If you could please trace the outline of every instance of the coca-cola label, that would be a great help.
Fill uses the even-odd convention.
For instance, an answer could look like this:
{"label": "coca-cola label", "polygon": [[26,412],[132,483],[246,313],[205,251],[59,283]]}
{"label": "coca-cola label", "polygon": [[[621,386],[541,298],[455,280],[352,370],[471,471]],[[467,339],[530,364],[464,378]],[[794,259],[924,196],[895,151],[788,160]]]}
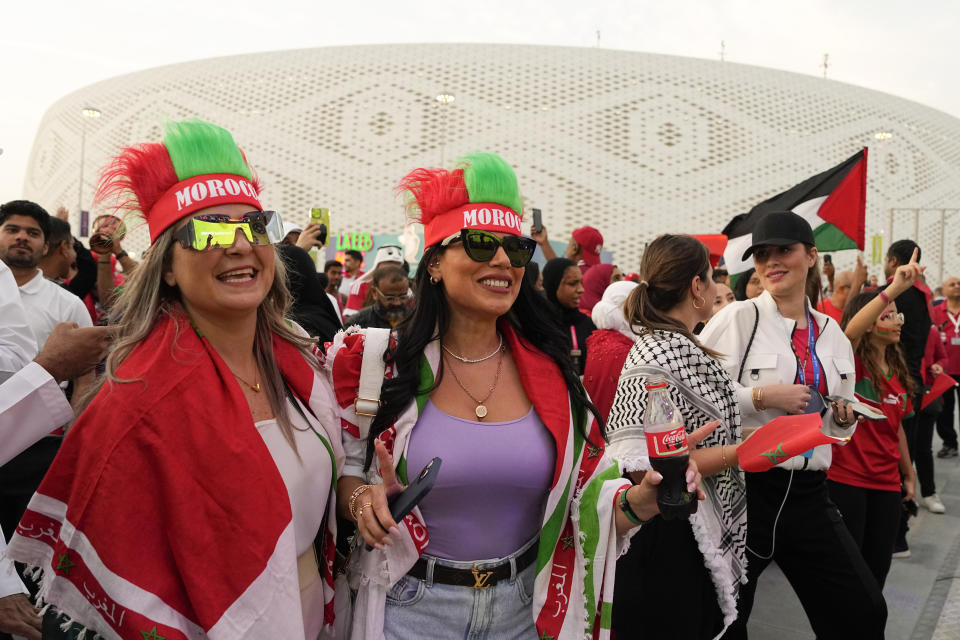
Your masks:
{"label": "coca-cola label", "polygon": [[684,425],[671,430],[651,433],[649,431],[645,433],[646,437],[648,452],[649,456],[658,458],[671,457],[687,453],[688,449],[687,436]]}

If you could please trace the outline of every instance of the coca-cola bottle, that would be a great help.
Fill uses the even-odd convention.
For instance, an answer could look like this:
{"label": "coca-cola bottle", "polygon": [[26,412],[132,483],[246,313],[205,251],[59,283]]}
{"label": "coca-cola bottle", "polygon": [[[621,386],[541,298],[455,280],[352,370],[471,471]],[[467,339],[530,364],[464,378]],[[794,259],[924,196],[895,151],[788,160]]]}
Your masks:
{"label": "coca-cola bottle", "polygon": [[663,519],[686,518],[696,510],[697,503],[696,496],[688,491],[685,477],[688,464],[689,452],[685,428],[679,411],[668,395],[668,385],[663,377],[649,377],[646,387],[648,395],[643,420],[649,458],[653,469],[659,472],[664,477],[658,488],[658,505]]}

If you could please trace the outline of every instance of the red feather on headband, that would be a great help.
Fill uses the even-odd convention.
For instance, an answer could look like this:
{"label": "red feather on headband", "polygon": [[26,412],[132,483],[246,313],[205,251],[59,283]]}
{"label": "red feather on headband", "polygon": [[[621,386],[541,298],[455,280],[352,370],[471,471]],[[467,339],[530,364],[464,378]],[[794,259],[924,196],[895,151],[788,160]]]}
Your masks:
{"label": "red feather on headband", "polygon": [[167,149],[163,143],[144,143],[125,148],[114,158],[102,173],[95,198],[96,203],[112,201],[117,209],[140,213],[145,216],[162,195],[179,180]]}
{"label": "red feather on headband", "polygon": [[465,183],[463,169],[452,170],[420,168],[413,171],[403,178],[397,187],[397,192],[409,194],[405,207],[408,217],[412,220],[426,225],[437,216],[448,212],[456,207],[469,203],[469,194]]}

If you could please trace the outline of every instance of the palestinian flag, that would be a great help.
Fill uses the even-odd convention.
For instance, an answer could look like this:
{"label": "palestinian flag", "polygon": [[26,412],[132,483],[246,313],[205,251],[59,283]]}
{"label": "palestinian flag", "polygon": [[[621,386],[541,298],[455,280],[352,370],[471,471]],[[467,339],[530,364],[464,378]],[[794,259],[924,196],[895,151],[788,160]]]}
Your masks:
{"label": "palestinian flag", "polygon": [[793,211],[807,220],[813,229],[817,248],[822,252],[864,248],[867,153],[866,147],[842,163],[803,182],[753,207],[749,213],[737,215],[722,231],[729,239],[724,258],[728,273],[732,275],[744,272],[753,266],[752,259],[742,260],[743,253],[752,243],[752,231],[758,220],[768,213],[776,211]]}

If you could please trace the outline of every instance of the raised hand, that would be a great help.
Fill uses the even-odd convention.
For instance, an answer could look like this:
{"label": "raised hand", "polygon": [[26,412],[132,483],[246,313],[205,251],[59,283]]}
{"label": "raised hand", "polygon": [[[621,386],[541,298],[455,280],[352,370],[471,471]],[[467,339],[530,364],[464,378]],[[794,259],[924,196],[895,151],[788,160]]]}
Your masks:
{"label": "raised hand", "polygon": [[905,265],[898,266],[893,277],[893,281],[888,287],[888,296],[892,298],[902,293],[914,285],[914,283],[921,279],[926,267],[919,265],[918,260],[919,249],[915,248],[912,256],[910,262]]}
{"label": "raised hand", "polygon": [[393,544],[389,534],[399,532],[397,525],[390,513],[387,498],[403,490],[396,477],[392,458],[382,443],[378,439],[375,443],[375,451],[382,480],[382,484],[370,486],[358,499],[358,506],[354,514],[357,521],[358,530],[367,544],[382,550],[384,546]]}
{"label": "raised hand", "polygon": [[299,237],[296,245],[301,248],[308,251],[315,247],[322,246],[319,237],[323,229],[323,225],[313,222],[311,222],[304,228]]}
{"label": "raised hand", "polygon": [[546,243],[548,239],[546,226],[542,226],[540,232],[536,232],[531,225],[530,233],[530,237],[536,241],[538,245],[542,245]]}

